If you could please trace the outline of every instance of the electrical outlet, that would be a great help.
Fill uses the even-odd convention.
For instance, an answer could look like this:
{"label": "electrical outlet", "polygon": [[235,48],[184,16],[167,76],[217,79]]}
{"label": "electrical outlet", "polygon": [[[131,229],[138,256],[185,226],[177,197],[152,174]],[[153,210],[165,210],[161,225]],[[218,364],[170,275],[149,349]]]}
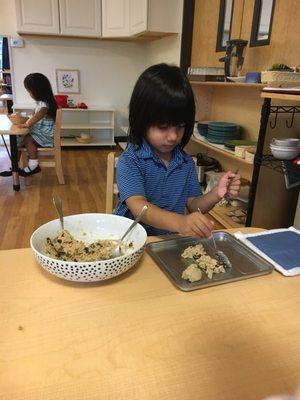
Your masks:
{"label": "electrical outlet", "polygon": [[19,47],[24,47],[24,42],[23,38],[19,37],[14,37],[16,38],[11,38],[10,41],[10,46],[12,47],[16,47],[21,48]]}

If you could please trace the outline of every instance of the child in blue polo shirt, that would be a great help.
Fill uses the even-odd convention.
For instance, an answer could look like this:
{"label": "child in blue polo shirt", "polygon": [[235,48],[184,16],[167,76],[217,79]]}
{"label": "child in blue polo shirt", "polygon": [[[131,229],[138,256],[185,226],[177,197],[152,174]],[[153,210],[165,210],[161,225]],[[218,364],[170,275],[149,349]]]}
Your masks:
{"label": "child in blue polo shirt", "polygon": [[144,205],[148,205],[148,210],[142,220],[148,235],[157,235],[175,232],[185,235],[204,237],[210,237],[214,226],[213,222],[202,214],[208,211],[225,196],[236,197],[240,187],[240,182],[237,176],[230,171],[224,174],[216,187],[206,194],[202,196],[196,174],[194,162],[183,150],[192,135],[195,116],[195,106],[193,93],[189,82],[183,73],[178,67],[165,64],[160,64],[149,67],[141,74],[134,88],[129,105],[129,144],[118,160],[117,169],[117,183],[119,191],[119,201],[115,214],[133,218],[138,214]]}

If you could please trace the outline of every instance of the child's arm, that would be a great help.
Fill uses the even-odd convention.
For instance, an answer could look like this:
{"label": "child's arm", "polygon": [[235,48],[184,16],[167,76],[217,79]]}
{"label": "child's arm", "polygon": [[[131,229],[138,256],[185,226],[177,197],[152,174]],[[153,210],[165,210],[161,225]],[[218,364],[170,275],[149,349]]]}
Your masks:
{"label": "child's arm", "polygon": [[135,218],[139,213],[144,205],[148,205],[148,209],[142,220],[144,223],[159,229],[164,229],[180,233],[184,235],[188,235],[204,237],[210,237],[214,226],[213,222],[208,219],[198,211],[187,215],[180,215],[180,214],[164,210],[148,202],[144,196],[132,196],[126,199],[126,204]]}
{"label": "child's arm", "polygon": [[217,186],[213,188],[210,192],[204,195],[196,197],[191,197],[188,201],[187,206],[190,212],[194,212],[199,208],[204,213],[211,209],[226,195],[232,199],[238,195],[241,184],[239,176],[230,171],[222,176]]}
{"label": "child's arm", "polygon": [[48,108],[46,107],[42,107],[41,109],[30,118],[27,120],[25,124],[22,124],[18,126],[24,128],[29,128],[46,116],[48,113]]}

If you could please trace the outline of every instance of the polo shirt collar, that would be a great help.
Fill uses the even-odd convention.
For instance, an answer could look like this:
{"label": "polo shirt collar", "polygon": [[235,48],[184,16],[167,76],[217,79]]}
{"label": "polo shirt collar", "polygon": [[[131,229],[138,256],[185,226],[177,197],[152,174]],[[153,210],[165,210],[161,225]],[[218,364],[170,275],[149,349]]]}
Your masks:
{"label": "polo shirt collar", "polygon": [[[152,158],[153,159],[157,162],[161,163],[162,162],[158,156],[153,150],[146,140],[144,139],[140,148],[137,148],[136,153],[139,158],[146,159]],[[186,153],[180,150],[181,149],[177,146],[172,152],[172,157],[170,163],[174,162],[178,165],[179,165],[188,160],[188,157]]]}

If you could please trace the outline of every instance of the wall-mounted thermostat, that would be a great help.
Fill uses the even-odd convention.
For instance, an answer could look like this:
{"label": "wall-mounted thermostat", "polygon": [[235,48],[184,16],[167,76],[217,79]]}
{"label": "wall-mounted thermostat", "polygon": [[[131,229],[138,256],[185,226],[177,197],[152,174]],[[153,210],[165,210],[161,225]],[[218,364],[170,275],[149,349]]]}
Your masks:
{"label": "wall-mounted thermostat", "polygon": [[24,47],[24,42],[23,38],[19,37],[14,37],[16,38],[11,38],[10,41],[10,46],[13,47]]}

